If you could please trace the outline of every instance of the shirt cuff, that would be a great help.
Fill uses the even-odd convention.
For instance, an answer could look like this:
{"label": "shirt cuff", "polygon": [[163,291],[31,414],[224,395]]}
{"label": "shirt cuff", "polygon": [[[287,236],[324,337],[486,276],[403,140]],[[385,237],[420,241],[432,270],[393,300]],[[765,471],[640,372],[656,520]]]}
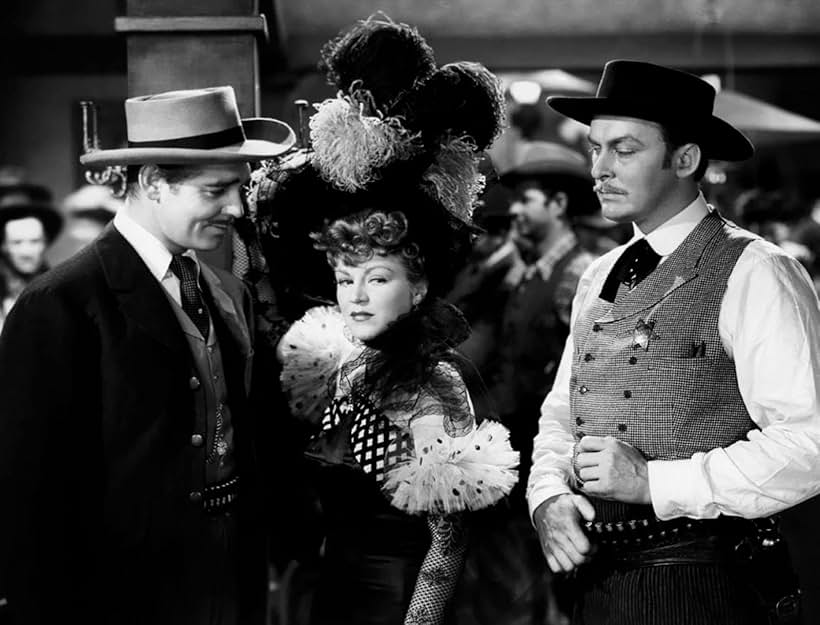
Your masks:
{"label": "shirt cuff", "polygon": [[531,523],[533,522],[533,518],[536,508],[549,498],[562,494],[571,494],[572,490],[563,482],[557,482],[555,483],[544,483],[536,487],[531,486],[528,490],[527,497],[529,508],[529,514]]}
{"label": "shirt cuff", "polygon": [[719,513],[711,495],[711,487],[702,470],[701,464],[697,460],[704,455],[697,453],[691,459],[654,461],[648,461],[648,475],[651,503],[658,519],[665,520],[681,517],[700,519],[717,517]]}

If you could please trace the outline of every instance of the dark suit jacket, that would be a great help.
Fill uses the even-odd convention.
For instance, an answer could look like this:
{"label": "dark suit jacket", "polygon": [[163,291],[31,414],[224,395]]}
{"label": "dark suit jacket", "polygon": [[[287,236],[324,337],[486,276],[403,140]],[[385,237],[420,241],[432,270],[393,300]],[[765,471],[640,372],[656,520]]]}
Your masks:
{"label": "dark suit jacket", "polygon": [[[202,430],[195,420],[196,374],[188,346],[163,289],[128,242],[111,225],[94,243],[32,284],[16,303],[0,336],[0,593],[14,622],[153,623],[189,623],[192,606],[214,593],[205,580],[184,579],[200,562],[207,571],[208,551],[204,546],[211,522],[189,495],[204,488],[205,447],[191,445],[191,435]],[[261,609],[266,587],[266,547],[249,508],[255,501],[254,425],[246,406],[251,356],[251,302],[241,282],[223,271],[202,269],[212,300],[214,325],[222,349],[235,434],[237,463],[244,488],[239,512],[243,606],[250,611]],[[245,613],[242,623],[255,622]]]}

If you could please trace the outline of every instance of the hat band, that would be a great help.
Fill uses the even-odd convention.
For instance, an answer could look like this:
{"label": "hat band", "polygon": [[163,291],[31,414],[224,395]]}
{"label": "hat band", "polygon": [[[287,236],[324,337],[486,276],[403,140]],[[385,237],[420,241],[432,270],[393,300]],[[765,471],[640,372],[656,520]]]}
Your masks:
{"label": "hat band", "polygon": [[242,126],[235,126],[230,128],[217,132],[165,140],[143,141],[129,141],[127,145],[131,148],[171,148],[194,149],[215,149],[245,142],[246,137]]}

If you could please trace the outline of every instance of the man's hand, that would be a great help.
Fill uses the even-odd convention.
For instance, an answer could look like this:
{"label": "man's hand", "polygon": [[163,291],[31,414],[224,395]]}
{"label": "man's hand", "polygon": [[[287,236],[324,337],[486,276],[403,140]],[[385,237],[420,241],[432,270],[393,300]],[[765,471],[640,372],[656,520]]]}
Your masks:
{"label": "man's hand", "polygon": [[646,504],[651,503],[649,486],[647,461],[636,448],[613,437],[584,436],[577,444],[574,461],[576,475],[581,479],[580,486],[584,493],[604,499],[627,503]]}
{"label": "man's hand", "polygon": [[547,499],[534,510],[534,520],[543,552],[550,568],[554,572],[568,572],[585,562],[590,552],[591,546],[589,541],[582,529],[580,520],[581,516],[586,521],[593,521],[595,514],[594,509],[589,501],[581,495],[569,494],[562,494]]}

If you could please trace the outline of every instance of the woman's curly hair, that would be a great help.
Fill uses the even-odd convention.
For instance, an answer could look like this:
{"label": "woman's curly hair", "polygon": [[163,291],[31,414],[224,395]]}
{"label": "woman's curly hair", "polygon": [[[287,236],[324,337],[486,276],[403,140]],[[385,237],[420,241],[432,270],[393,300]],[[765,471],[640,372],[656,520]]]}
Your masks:
{"label": "woman's curly hair", "polygon": [[410,235],[410,227],[406,216],[400,211],[385,212],[380,210],[367,210],[333,221],[320,232],[312,234],[315,249],[326,252],[328,261],[331,265],[341,262],[350,265],[363,263],[377,255],[395,255],[401,257],[411,282],[418,282],[426,277],[425,260],[418,245]]}

